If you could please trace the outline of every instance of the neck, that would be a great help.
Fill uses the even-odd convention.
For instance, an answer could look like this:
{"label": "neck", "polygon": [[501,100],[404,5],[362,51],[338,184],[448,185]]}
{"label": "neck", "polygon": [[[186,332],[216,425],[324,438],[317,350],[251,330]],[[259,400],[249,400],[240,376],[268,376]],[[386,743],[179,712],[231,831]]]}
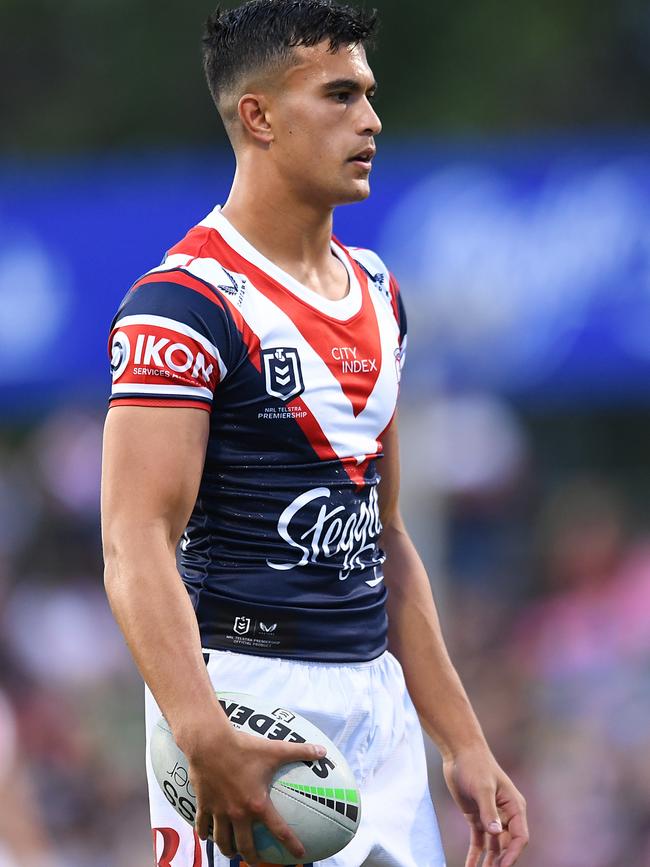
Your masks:
{"label": "neck", "polygon": [[232,187],[227,201],[222,209],[222,213],[245,238],[264,255],[290,273],[317,270],[332,259],[330,246],[333,222],[333,209],[316,206],[301,199],[283,182],[266,173],[247,171],[238,163]]}

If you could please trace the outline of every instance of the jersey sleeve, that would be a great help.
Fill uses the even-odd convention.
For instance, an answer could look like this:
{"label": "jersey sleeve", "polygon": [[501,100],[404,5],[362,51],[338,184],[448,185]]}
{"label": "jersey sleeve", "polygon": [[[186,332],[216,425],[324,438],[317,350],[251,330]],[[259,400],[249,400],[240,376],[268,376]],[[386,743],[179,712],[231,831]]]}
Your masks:
{"label": "jersey sleeve", "polygon": [[181,272],[171,273],[160,272],[151,274],[135,284],[124,300],[112,324],[109,340],[109,351],[112,380],[110,405],[171,406],[193,407],[211,411],[215,391],[233,365],[233,336],[230,318],[224,303],[216,291],[201,281]]}
{"label": "jersey sleeve", "polygon": [[399,356],[398,361],[400,374],[404,364],[407,342],[407,322],[406,313],[399,286],[395,277],[388,269],[383,261],[374,251],[356,247],[351,247],[350,252],[355,261],[359,264],[385,302],[390,305],[399,330]]}
{"label": "jersey sleeve", "polygon": [[399,286],[398,282],[392,273],[389,273],[389,286],[393,308],[399,329],[399,356],[398,361],[400,373],[404,367],[407,345],[407,320],[406,311]]}

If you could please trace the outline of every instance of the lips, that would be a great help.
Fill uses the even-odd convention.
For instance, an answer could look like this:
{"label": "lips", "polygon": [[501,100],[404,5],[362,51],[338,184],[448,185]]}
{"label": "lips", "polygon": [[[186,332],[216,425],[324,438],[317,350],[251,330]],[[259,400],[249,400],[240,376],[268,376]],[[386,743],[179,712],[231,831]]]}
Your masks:
{"label": "lips", "polygon": [[370,164],[376,153],[376,148],[372,147],[368,147],[350,158],[349,161],[354,162],[361,162],[366,164]]}

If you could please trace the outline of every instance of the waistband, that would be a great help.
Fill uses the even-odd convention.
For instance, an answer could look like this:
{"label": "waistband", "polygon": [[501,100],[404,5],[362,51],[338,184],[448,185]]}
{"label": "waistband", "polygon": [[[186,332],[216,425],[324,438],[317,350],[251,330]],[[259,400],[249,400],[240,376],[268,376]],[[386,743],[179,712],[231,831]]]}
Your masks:
{"label": "waistband", "polygon": [[387,660],[394,659],[389,650],[384,650],[377,656],[369,660],[337,662],[314,660],[267,655],[262,655],[251,653],[242,653],[216,648],[204,648],[202,650],[204,660],[207,665],[213,657],[223,656],[231,659],[243,656],[253,660],[266,661],[300,667],[317,667],[321,669],[342,669],[340,668],[359,670],[382,666]]}

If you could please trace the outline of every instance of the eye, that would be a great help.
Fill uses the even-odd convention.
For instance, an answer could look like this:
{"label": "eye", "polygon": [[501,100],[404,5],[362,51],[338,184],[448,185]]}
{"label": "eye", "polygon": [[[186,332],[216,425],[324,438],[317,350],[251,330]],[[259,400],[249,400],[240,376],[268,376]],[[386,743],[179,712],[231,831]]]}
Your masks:
{"label": "eye", "polygon": [[345,104],[349,102],[352,94],[348,91],[340,91],[332,94],[332,98],[336,101],[340,103]]}

